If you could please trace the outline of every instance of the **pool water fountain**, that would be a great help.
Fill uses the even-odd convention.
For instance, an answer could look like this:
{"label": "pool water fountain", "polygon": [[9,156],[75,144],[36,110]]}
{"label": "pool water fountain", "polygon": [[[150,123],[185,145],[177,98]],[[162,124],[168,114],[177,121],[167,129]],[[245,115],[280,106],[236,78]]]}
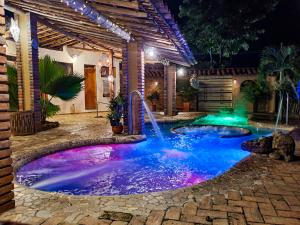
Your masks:
{"label": "pool water fountain", "polygon": [[133,113],[132,109],[133,99],[133,95],[137,95],[141,100],[146,111],[150,121],[157,136],[162,141],[164,141],[164,138],[162,133],[158,125],[154,116],[141,93],[137,90],[133,91],[129,94],[129,114],[128,112],[129,118],[129,134],[133,134]]}
{"label": "pool water fountain", "polygon": [[241,126],[248,125],[248,118],[245,112],[241,110],[236,110],[232,111],[228,110],[221,110],[218,114],[214,115],[208,115],[203,117],[203,116],[196,119],[193,123],[193,125],[215,125],[234,126]]}

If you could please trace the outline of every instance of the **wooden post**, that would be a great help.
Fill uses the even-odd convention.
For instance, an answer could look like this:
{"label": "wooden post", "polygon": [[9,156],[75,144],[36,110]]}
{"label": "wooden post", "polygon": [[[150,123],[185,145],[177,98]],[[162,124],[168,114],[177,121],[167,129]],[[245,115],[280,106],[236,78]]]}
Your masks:
{"label": "wooden post", "polygon": [[40,98],[40,94],[39,73],[39,63],[38,48],[38,44],[37,23],[37,19],[35,15],[34,14],[30,14],[30,18],[31,48],[31,53],[32,65],[31,72],[32,80],[33,80],[31,88],[33,95],[32,97],[33,101],[33,107],[32,107],[34,114],[35,131],[37,132],[41,130],[41,115]]}
{"label": "wooden post", "polygon": [[[18,93],[18,111],[22,112],[23,110],[24,112],[24,87],[22,73],[22,66],[21,49],[21,44],[19,39],[16,43],[16,63],[17,75]],[[14,14],[15,19],[19,21],[19,17],[17,13]]]}
{"label": "wooden post", "polygon": [[19,14],[19,22],[21,31],[20,36],[20,46],[22,69],[22,73],[24,96],[24,109],[29,112],[30,110],[34,112],[34,119],[35,131],[37,132],[41,130],[41,117],[40,98],[39,75],[39,68],[38,47],[37,24],[37,19],[35,14],[29,13],[24,14]]}
{"label": "wooden post", "polygon": [[167,116],[175,116],[176,114],[176,65],[164,65],[164,114]]}
{"label": "wooden post", "polygon": [[9,137],[10,139],[10,115],[8,111],[9,109],[8,81],[6,71],[7,73],[6,66],[7,61],[6,57],[5,40],[4,36],[5,30],[4,0],[0,0],[0,56],[0,213],[7,211],[15,206],[13,189],[14,187],[12,182],[13,178],[12,172],[13,172],[11,155],[10,144]]}
{"label": "wooden post", "polygon": [[[122,75],[121,82],[121,92],[128,100],[128,96],[131,92],[136,90],[140,92],[143,97],[144,95],[144,88],[145,84],[144,71],[144,58],[143,41],[137,37],[135,42],[125,43],[126,46],[123,49]],[[144,127],[144,109],[141,98],[135,95],[133,99],[132,112],[132,121],[128,121],[128,107],[126,110],[124,121],[125,126],[125,130],[128,131],[128,127],[129,123],[132,123],[133,130],[133,134],[142,134]]]}

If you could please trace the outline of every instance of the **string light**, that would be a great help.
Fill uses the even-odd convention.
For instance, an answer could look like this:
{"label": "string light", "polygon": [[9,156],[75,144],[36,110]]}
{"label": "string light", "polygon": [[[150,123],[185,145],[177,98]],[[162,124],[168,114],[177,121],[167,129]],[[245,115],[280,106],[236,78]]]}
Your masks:
{"label": "string light", "polygon": [[90,6],[86,5],[86,3],[80,0],[60,0],[68,6],[72,8],[77,12],[79,11],[82,15],[84,15],[88,17],[93,21],[94,21],[100,26],[104,28],[129,42],[131,39],[131,35],[130,33],[125,31],[120,27],[116,24],[111,21],[104,16],[100,14],[97,10]]}

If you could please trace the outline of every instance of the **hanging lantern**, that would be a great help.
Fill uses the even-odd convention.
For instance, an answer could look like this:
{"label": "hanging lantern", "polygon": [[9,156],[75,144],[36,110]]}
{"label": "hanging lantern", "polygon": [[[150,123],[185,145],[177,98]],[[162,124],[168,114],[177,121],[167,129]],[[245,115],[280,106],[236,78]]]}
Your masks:
{"label": "hanging lantern", "polygon": [[11,17],[11,22],[10,29],[9,29],[12,36],[15,42],[18,42],[19,41],[20,33],[20,29],[18,25],[18,21],[16,21],[12,18]]}

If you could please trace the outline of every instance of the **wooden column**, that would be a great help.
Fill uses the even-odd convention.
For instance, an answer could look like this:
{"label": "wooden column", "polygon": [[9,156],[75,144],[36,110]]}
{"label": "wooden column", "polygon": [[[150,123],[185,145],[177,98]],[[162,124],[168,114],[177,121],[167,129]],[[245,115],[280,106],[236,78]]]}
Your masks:
{"label": "wooden column", "polygon": [[[125,97],[127,102],[128,102],[128,61],[128,47],[127,42],[124,41],[122,47],[122,62],[120,70],[121,71],[120,76],[120,92],[123,97]],[[124,126],[124,132],[127,133],[128,133],[128,107],[127,105],[124,109],[124,122],[123,120]]]}
{"label": "wooden column", "polygon": [[[145,80],[144,75],[144,58],[143,41],[137,37],[136,41],[128,43],[124,43],[123,52],[122,70],[121,85],[121,92],[128,100],[129,94],[133,91],[138,90],[144,97],[144,84]],[[132,122],[127,119],[131,116],[128,113],[129,108],[126,109],[124,121],[125,127],[125,131],[129,131],[128,130],[129,123],[132,123],[133,129],[133,134],[142,134],[144,127],[144,109],[141,98],[135,94],[133,98],[132,113]]]}
{"label": "wooden column", "polygon": [[21,31],[20,36],[20,46],[22,69],[23,88],[24,110],[29,112],[30,110],[34,112],[34,117],[35,131],[37,132],[41,130],[41,114],[40,101],[39,78],[39,70],[38,63],[39,65],[38,50],[37,22],[37,19],[35,15],[31,13],[24,14],[19,14],[19,23]]}
{"label": "wooden column", "polygon": [[[20,112],[24,111],[24,87],[22,75],[22,66],[21,49],[21,45],[20,40],[15,43],[16,45],[16,63],[17,75],[18,93],[18,109]],[[14,13],[15,19],[19,21],[19,17],[18,14]]]}
{"label": "wooden column", "polygon": [[0,63],[0,213],[7,211],[15,206],[13,189],[14,187],[12,183],[13,179],[12,171],[13,173],[11,154],[9,136],[10,138],[10,115],[8,111],[9,109],[8,81],[6,73],[6,50],[4,46],[5,42],[4,36],[5,30],[4,2],[3,0],[0,0]]}
{"label": "wooden column", "polygon": [[34,14],[30,14],[30,24],[31,44],[31,60],[32,58],[31,65],[31,81],[32,79],[31,92],[32,93],[31,97],[33,101],[32,106],[32,110],[34,111],[34,115],[35,131],[37,132],[41,130],[41,115],[40,98],[40,94],[39,73],[39,65],[38,44],[37,23],[37,19]]}
{"label": "wooden column", "polygon": [[167,116],[175,116],[177,112],[176,111],[176,65],[164,65],[164,114]]}

